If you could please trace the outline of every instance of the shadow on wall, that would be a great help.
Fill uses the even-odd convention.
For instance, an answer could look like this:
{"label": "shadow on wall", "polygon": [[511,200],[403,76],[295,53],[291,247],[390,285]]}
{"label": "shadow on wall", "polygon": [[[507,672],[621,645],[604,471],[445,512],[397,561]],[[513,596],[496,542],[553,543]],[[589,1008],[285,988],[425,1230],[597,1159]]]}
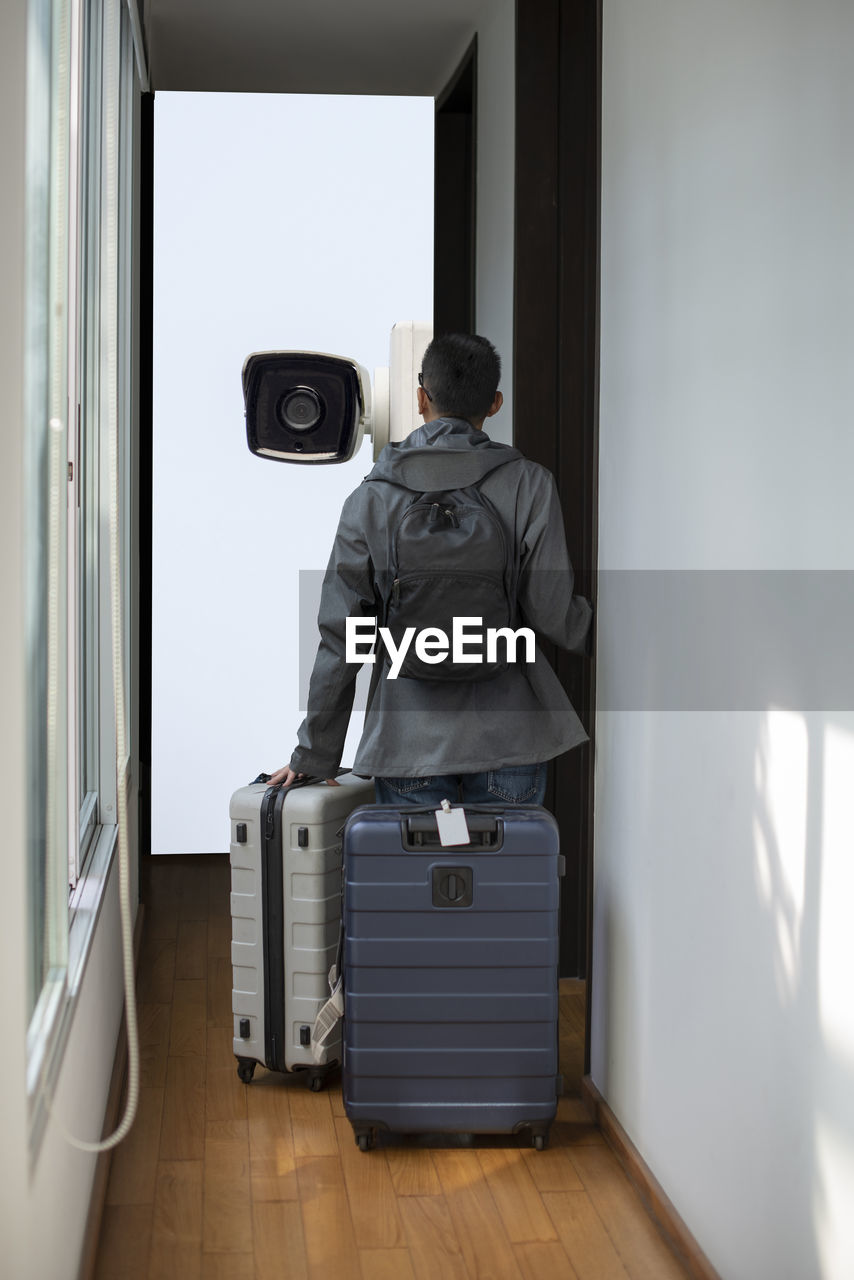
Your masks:
{"label": "shadow on wall", "polygon": [[754,881],[763,929],[757,945],[771,961],[774,990],[768,1016],[777,1024],[773,1042],[782,1050],[777,1070],[782,1084],[781,1149],[776,1153],[789,1185],[786,1232],[812,1243],[809,1276],[846,1277],[854,1273],[854,1230],[850,1210],[854,1197],[854,1005],[850,979],[854,966],[854,750],[854,713],[808,713],[771,709],[763,720],[755,756]]}
{"label": "shadow on wall", "polygon": [[854,1271],[854,1055],[854,709],[854,683],[846,612],[854,606],[854,574],[604,572],[600,574],[599,611],[592,1063],[594,1080],[709,1257],[726,1280],[848,1280]]}

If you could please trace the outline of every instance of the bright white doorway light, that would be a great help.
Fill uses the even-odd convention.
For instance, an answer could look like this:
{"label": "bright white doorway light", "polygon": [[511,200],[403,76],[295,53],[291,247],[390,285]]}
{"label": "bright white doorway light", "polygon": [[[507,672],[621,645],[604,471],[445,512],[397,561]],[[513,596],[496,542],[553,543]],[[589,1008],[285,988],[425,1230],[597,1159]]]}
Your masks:
{"label": "bright white doorway light", "polygon": [[[311,349],[350,356],[369,368],[387,365],[391,324],[400,318],[432,315],[433,175],[433,99],[158,93],[155,106],[155,273],[153,476],[152,853],[225,852],[229,841],[228,802],[232,790],[287,762],[302,718],[298,688],[298,570],[325,568],[342,502],[371,467],[371,442],[348,464],[311,468],[259,461],[246,448],[240,375],[244,357],[253,350]],[[343,763],[351,763],[362,719],[354,714]]]}

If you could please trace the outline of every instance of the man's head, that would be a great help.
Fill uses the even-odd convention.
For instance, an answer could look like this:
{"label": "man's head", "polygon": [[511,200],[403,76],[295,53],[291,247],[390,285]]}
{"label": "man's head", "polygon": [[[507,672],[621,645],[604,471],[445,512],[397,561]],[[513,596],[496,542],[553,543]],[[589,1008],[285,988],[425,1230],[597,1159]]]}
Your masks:
{"label": "man's head", "polygon": [[501,360],[493,345],[484,337],[468,334],[445,334],[434,338],[424,353],[418,391],[418,410],[427,422],[440,416],[462,418],[478,428],[502,406],[504,396],[497,390],[501,372]]}

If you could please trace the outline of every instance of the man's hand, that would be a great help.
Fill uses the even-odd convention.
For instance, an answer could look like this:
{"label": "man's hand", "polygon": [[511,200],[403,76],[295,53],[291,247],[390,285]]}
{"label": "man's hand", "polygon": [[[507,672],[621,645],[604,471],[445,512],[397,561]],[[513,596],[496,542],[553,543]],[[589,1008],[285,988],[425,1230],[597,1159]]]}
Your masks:
{"label": "man's hand", "polygon": [[288,786],[298,778],[304,777],[306,775],[295,773],[289,766],[285,766],[270,775],[267,786],[281,785]]}
{"label": "man's hand", "polygon": [[[285,766],[270,775],[267,786],[273,786],[280,785],[287,786],[291,785],[295,780],[304,778],[306,774],[294,772],[289,766]],[[340,785],[335,778],[326,779],[327,785]]]}

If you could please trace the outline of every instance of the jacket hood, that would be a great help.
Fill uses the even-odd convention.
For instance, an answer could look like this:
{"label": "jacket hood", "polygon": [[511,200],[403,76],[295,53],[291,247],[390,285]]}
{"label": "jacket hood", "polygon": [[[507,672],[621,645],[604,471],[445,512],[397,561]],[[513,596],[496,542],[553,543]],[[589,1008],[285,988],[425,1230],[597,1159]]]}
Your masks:
{"label": "jacket hood", "polygon": [[461,488],[477,483],[494,469],[523,456],[519,450],[492,440],[484,432],[463,419],[442,417],[423,424],[403,440],[386,446],[366,480],[385,480],[417,492]]}

